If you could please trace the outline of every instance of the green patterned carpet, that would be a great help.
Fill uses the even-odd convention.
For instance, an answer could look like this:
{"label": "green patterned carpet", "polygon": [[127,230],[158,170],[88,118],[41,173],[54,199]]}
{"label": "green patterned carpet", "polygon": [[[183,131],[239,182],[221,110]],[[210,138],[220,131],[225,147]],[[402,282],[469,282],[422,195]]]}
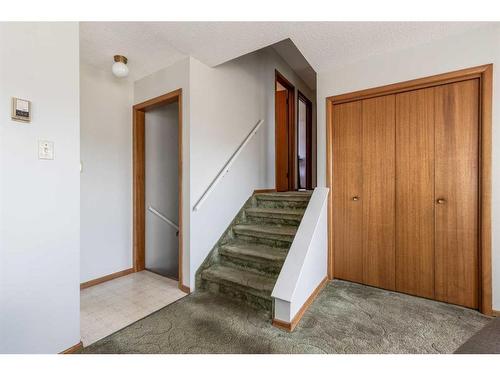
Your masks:
{"label": "green patterned carpet", "polygon": [[333,281],[327,285],[306,313],[294,332],[288,333],[272,326],[269,318],[266,314],[236,303],[222,296],[196,292],[93,344],[83,349],[82,353],[382,353],[451,353],[470,337],[488,323],[490,319],[473,310],[342,281]]}

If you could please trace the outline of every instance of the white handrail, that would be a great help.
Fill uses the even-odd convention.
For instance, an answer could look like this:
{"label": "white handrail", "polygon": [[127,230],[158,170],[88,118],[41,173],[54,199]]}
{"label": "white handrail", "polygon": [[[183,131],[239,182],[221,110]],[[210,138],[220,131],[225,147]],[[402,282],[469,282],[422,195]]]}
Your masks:
{"label": "white handrail", "polygon": [[259,120],[252,130],[250,132],[236,150],[231,157],[206,190],[194,206],[193,210],[196,211],[199,209],[208,196],[214,189],[221,179],[228,173],[231,166],[236,158],[240,153],[244,147],[256,133],[262,124],[264,120]]}
{"label": "white handrail", "polygon": [[148,206],[148,210],[157,216],[168,224],[174,228],[178,231],[179,231],[179,229],[178,225],[166,217],[154,208],[152,206]]}

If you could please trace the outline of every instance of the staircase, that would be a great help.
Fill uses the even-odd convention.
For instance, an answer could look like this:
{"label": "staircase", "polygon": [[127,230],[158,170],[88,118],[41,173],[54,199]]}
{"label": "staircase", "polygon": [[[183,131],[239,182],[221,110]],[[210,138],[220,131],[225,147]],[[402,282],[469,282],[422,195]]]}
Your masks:
{"label": "staircase", "polygon": [[311,196],[312,192],[288,192],[284,193],[256,193],[245,204],[198,271],[197,276],[197,288],[216,293],[221,293],[235,299],[246,302],[254,307],[271,312],[272,306],[271,293],[286,257]]}

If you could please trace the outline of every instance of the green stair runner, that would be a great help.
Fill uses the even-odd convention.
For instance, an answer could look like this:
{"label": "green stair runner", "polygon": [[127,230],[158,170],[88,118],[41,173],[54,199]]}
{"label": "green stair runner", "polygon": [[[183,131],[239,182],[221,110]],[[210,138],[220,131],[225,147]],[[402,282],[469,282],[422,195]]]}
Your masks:
{"label": "green stair runner", "polygon": [[255,307],[271,312],[272,306],[271,294],[279,274],[311,196],[311,192],[288,192],[284,193],[262,193],[253,195],[238,214],[203,264],[197,274],[197,288],[216,293],[221,293],[238,300],[243,301]]}

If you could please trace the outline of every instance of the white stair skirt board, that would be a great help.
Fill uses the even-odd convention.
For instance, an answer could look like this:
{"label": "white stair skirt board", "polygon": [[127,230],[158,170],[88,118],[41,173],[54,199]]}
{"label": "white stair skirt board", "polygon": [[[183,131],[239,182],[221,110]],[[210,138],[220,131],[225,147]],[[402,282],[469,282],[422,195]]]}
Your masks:
{"label": "white stair skirt board", "polygon": [[283,266],[271,295],[274,299],[274,320],[283,323],[292,323],[297,314],[310,297],[324,281],[327,276],[327,260],[328,256],[327,243],[327,205],[329,189],[324,187],[316,187],[313,193]]}

